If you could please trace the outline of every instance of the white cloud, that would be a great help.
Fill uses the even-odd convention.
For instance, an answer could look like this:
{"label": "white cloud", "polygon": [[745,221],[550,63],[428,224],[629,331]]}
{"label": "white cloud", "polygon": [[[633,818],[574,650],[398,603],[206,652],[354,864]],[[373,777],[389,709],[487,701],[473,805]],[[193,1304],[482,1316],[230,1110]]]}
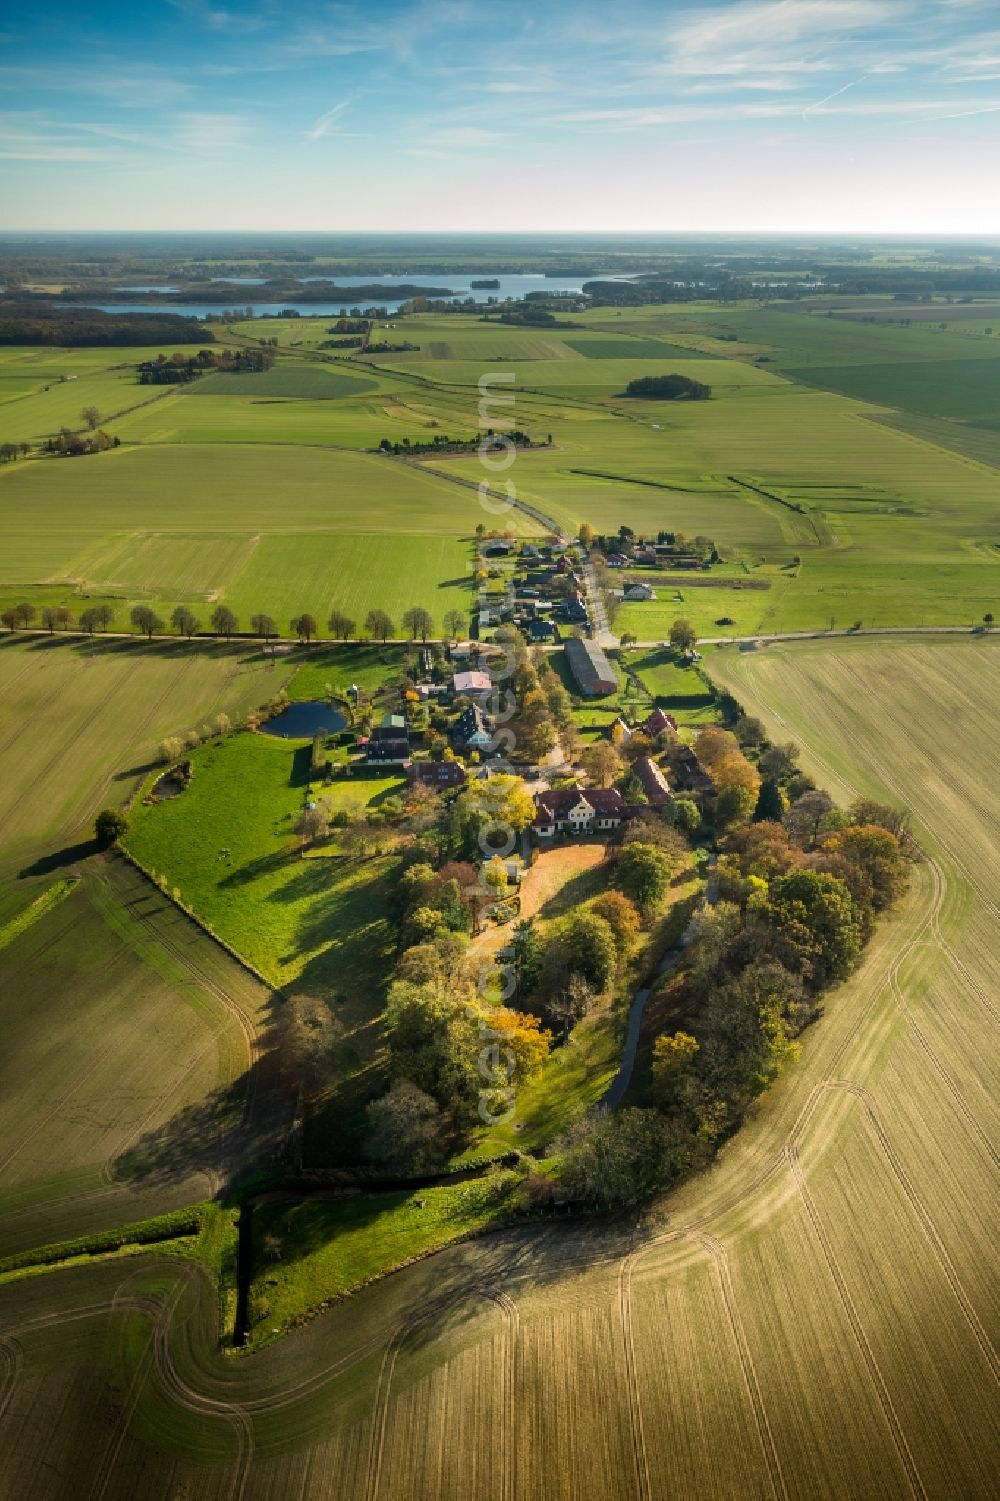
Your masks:
{"label": "white cloud", "polygon": [[185,112],[174,116],[175,126],[174,135],[169,144],[184,150],[196,153],[216,153],[240,150],[249,143],[253,128],[252,122],[246,117],[232,114],[203,112]]}
{"label": "white cloud", "polygon": [[347,109],[352,101],[348,99],[338,103],[317,118],[312,125],[305,133],[305,139],[315,141],[332,133],[337,122]]}
{"label": "white cloud", "polygon": [[859,33],[881,25],[899,15],[899,7],[881,0],[765,0],[701,13],[669,34],[664,72],[697,76],[738,76],[746,73],[823,71],[834,65],[834,58],[845,43],[856,41]]}

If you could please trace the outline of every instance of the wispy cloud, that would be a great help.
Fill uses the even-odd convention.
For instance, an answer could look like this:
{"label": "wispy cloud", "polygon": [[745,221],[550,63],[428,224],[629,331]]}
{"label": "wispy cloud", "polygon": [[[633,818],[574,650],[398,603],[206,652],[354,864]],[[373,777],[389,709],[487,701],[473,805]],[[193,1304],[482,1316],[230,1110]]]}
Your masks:
{"label": "wispy cloud", "polygon": [[311,141],[315,141],[333,133],[338,121],[347,110],[353,101],[349,99],[345,99],[334,106],[318,117],[305,133],[304,138]]}
{"label": "wispy cloud", "polygon": [[168,71],[125,65],[102,66],[96,63],[92,67],[47,65],[43,67],[33,64],[0,66],[0,88],[16,92],[20,96],[70,98],[97,97],[120,108],[149,110],[170,106],[190,97],[195,89],[190,77],[181,78]]}
{"label": "wispy cloud", "polygon": [[175,116],[172,145],[193,153],[202,154],[210,153],[219,154],[241,150],[249,144],[254,130],[253,120],[241,115],[207,112],[184,112]]}

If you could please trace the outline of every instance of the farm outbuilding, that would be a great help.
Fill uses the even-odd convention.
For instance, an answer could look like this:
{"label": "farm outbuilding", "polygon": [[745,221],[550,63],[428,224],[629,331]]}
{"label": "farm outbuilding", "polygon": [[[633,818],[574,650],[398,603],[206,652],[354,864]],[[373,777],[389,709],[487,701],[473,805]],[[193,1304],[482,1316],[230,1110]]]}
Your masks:
{"label": "farm outbuilding", "polygon": [[594,641],[578,638],[570,638],[566,643],[565,649],[568,665],[581,693],[586,697],[598,697],[617,692],[618,680],[602,648]]}

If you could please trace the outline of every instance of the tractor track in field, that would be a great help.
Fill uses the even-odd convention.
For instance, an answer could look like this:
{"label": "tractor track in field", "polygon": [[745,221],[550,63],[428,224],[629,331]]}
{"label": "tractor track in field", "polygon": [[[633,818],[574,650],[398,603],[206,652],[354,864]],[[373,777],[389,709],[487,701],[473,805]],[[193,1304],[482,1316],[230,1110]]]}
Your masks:
{"label": "tractor track in field", "polygon": [[[195,660],[192,653],[183,663],[182,669],[172,681],[165,685],[161,693],[150,705],[140,721],[135,724],[130,731],[136,743],[140,742],[150,722],[168,697],[182,680],[188,676]],[[80,819],[75,810],[83,800],[91,807],[96,807],[115,780],[116,773],[112,771],[101,782],[99,786],[83,794],[83,799],[78,799],[72,812],[67,815],[56,835],[57,838],[68,838],[78,827]]]}
{"label": "tractor track in field", "polygon": [[701,1232],[696,1238],[712,1257],[721,1289],[728,1322],[737,1350],[773,1495],[787,1501],[792,1501],[768,1418],[762,1387],[740,1312],[738,1301],[732,1282],[727,1249],[723,1243],[709,1233]]}
{"label": "tractor track in field", "polygon": [[504,1363],[502,1431],[507,1441],[503,1444],[499,1490],[502,1501],[514,1501],[517,1481],[515,1442],[520,1346],[520,1315],[515,1301],[507,1294],[497,1290],[483,1288],[485,1296],[495,1302],[501,1311],[504,1323]]}
{"label": "tractor track in field", "polygon": [[15,1338],[9,1335],[0,1335],[0,1396],[0,1421],[1,1421],[19,1385],[24,1362],[23,1350]]}
{"label": "tractor track in field", "polygon": [[233,996],[227,991],[179,944],[158,929],[147,912],[140,911],[140,903],[147,902],[153,893],[145,890],[133,897],[115,893],[111,882],[105,873],[99,872],[97,878],[119,901],[124,910],[149,934],[153,941],[173,957],[184,971],[203,989],[210,993],[236,1022],[243,1034],[247,1050],[247,1086],[241,1126],[245,1130],[251,1123],[257,1100],[257,1067],[260,1057],[260,1045],[256,1025]]}
{"label": "tractor track in field", "polygon": [[0,689],[0,702],[4,699],[12,688],[13,688],[20,682],[23,677],[27,675],[35,664],[29,659],[14,673],[5,681]]}
{"label": "tractor track in field", "polygon": [[635,1252],[620,1261],[618,1277],[618,1301],[625,1360],[625,1382],[629,1404],[631,1441],[635,1468],[636,1489],[639,1501],[654,1501],[649,1461],[646,1443],[632,1323],[631,1284],[632,1271],[639,1254]]}
{"label": "tractor track in field", "polygon": [[915,1462],[882,1372],[858,1314],[832,1245],[809,1190],[796,1145],[790,1141],[786,1146],[786,1156],[801,1200],[808,1216],[852,1331],[858,1349],[865,1365],[900,1461],[905,1471],[913,1494],[927,1501],[927,1493]]}
{"label": "tractor track in field", "polygon": [[[112,1437],[102,1457],[85,1501],[103,1501],[131,1421],[153,1362],[155,1325],[135,1365],[135,1372],[122,1401]],[[172,1299],[168,1300],[161,1317],[170,1321],[185,1285],[181,1281]],[[122,1292],[139,1273],[135,1273],[120,1285],[113,1300],[114,1311],[118,1313]]]}
{"label": "tractor track in field", "polygon": [[910,1180],[887,1131],[875,1100],[866,1089],[850,1080],[830,1080],[826,1089],[849,1093],[859,1100],[864,1108],[867,1121],[881,1148],[894,1177],[919,1222],[933,1254],[958,1301],[969,1328],[981,1350],[995,1382],[1000,1383],[1000,1363],[996,1351],[973,1306],[936,1227],[920,1196]]}

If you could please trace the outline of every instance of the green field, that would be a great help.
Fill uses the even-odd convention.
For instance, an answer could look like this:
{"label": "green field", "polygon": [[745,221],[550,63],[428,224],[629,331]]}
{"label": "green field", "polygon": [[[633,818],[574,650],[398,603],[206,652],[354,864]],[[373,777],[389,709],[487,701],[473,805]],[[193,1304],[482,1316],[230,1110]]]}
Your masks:
{"label": "green field", "polygon": [[[642,1224],[529,1226],[446,1250],[351,1297],[248,1360],[222,1359],[214,1349],[215,1296],[196,1265],[151,1254],[39,1276],[0,1290],[12,1382],[0,1443],[4,1487],[19,1495],[34,1463],[73,1463],[76,1483],[109,1496],[270,1494],[337,1495],[506,1495],[585,1501],[641,1495],[986,1498],[993,1494],[995,1263],[991,1218],[996,1056],[992,1000],[1000,983],[995,943],[997,794],[984,779],[1000,673],[993,641],[932,643],[823,643],[713,656],[713,670],[779,738],[796,737],[807,767],[844,799],[862,790],[910,807],[925,856],[904,906],[879,931],[858,974],[830,996],[824,1016],[804,1035],[801,1062],[785,1074],[708,1174],[689,1182]],[[298,1276],[335,1292],[359,1256],[346,1226],[342,1262],[328,1245],[302,1218],[306,1256],[275,1264],[273,1297]],[[378,1248],[364,1245],[360,1268],[372,1267]]]}
{"label": "green field", "polygon": [[[0,422],[21,413],[27,437],[53,431],[91,398],[100,410],[135,407],[109,424],[126,445],[114,454],[65,462],[20,461],[0,474],[0,587],[7,601],[46,583],[73,603],[82,592],[115,594],[126,609],[135,599],[235,601],[240,611],[327,613],[351,575],[349,614],[383,603],[394,614],[410,603],[443,604],[460,572],[429,539],[468,537],[481,516],[474,491],[371,452],[381,443],[475,433],[481,376],[512,373],[516,421],[547,446],[518,453],[513,474],[518,494],[564,525],[702,532],[715,537],[726,554],[776,569],[769,594],[715,603],[699,594],[688,611],[702,633],[714,634],[717,616],[731,614],[739,631],[820,628],[828,623],[933,624],[977,620],[996,604],[996,556],[991,546],[1000,350],[973,322],[898,324],[828,317],[821,308],[693,304],[572,313],[559,329],[506,326],[462,313],[401,318],[385,337],[415,343],[415,351],[346,360],[321,351],[329,319],[273,320],[267,332],[279,340],[276,366],[264,375],[209,375],[183,391],[139,388],[113,352],[7,350],[0,359]],[[620,394],[635,374],[666,373],[678,359],[715,394],[705,403],[631,402]],[[414,579],[426,599],[410,599],[393,547],[357,562],[366,537],[414,538]],[[672,616],[660,607],[622,612],[621,627],[660,640]],[[474,455],[424,462],[475,486],[485,475]],[[260,324],[241,324],[220,334],[241,341],[259,337]],[[538,528],[523,513],[503,517],[525,533]],[[371,587],[353,582],[363,569]]]}
{"label": "green field", "polygon": [[321,365],[289,362],[258,373],[232,373],[222,372],[200,378],[190,385],[185,394],[197,396],[296,397],[325,399],[355,396],[376,387],[377,382],[351,372],[337,370]]}
{"label": "green field", "polygon": [[812,366],[802,370],[788,369],[788,375],[878,406],[891,406],[919,415],[960,419],[974,425],[995,428],[1000,424],[1000,358],[979,358],[826,367]]}

